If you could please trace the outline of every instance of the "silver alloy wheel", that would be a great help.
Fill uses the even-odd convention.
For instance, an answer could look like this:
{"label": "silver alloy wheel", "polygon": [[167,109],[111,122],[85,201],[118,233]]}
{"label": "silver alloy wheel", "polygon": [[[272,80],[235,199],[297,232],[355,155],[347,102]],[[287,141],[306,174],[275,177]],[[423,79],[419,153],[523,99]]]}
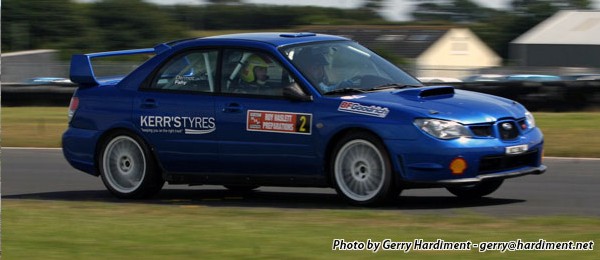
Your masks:
{"label": "silver alloy wheel", "polygon": [[385,181],[386,166],[384,161],[384,157],[377,147],[367,140],[357,139],[344,144],[340,149],[335,159],[334,168],[335,179],[340,190],[349,198],[355,201],[360,202],[368,201],[378,195],[384,185]]}
{"label": "silver alloy wheel", "polygon": [[125,194],[136,191],[141,185],[144,179],[146,172],[146,159],[142,147],[132,138],[128,136],[117,136],[107,144],[103,154],[102,160],[105,178],[109,185],[117,192]]}

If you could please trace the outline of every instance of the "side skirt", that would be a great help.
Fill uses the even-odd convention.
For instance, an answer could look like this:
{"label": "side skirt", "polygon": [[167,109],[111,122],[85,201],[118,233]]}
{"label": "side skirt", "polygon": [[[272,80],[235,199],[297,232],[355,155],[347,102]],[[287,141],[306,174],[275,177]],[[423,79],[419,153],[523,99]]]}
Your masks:
{"label": "side skirt", "polygon": [[326,176],[308,175],[253,175],[243,174],[221,173],[166,173],[166,181],[170,184],[206,185],[245,185],[268,186],[304,187],[330,187],[325,177]]}

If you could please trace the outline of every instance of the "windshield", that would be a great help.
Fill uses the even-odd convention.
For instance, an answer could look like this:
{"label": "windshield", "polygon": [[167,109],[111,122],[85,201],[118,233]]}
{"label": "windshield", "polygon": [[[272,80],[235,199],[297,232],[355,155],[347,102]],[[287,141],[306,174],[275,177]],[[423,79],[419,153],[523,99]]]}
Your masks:
{"label": "windshield", "polygon": [[306,45],[300,45],[288,47],[282,50],[286,56],[310,82],[317,89],[324,94],[341,94],[345,92],[357,91],[379,90],[387,88],[395,88],[407,86],[423,86],[420,82],[413,77],[358,43],[350,41],[338,41],[334,42],[324,42]]}

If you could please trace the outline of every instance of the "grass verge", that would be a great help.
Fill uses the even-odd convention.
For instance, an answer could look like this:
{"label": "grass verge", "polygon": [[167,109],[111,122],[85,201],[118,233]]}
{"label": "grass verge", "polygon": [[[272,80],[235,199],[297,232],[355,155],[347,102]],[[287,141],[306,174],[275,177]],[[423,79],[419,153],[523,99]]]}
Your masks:
{"label": "grass verge", "polygon": [[[580,113],[534,113],[538,125],[545,134],[545,156],[590,157],[600,157],[600,137],[597,133],[600,128],[597,124],[600,120],[600,112],[584,112]],[[61,107],[2,107],[2,146],[29,147],[60,147],[61,134],[67,129],[67,108]]]}
{"label": "grass verge", "polygon": [[234,208],[183,204],[155,205],[126,203],[44,201],[30,200],[3,200],[2,237],[3,256],[7,259],[306,259],[389,258],[408,257],[412,259],[428,259],[432,257],[446,257],[468,259],[507,257],[534,259],[597,259],[598,254],[593,251],[519,251],[502,253],[497,251],[481,253],[474,249],[470,251],[380,251],[376,253],[366,251],[332,251],[332,242],[335,238],[350,241],[380,241],[387,239],[398,242],[412,241],[418,239],[434,242],[438,238],[447,241],[470,241],[477,243],[488,241],[508,241],[520,239],[533,242],[543,239],[550,241],[577,241],[584,242],[600,239],[600,219],[579,217],[525,217],[499,218],[462,213],[448,216],[402,214],[397,211],[366,209],[329,210],[325,209]]}
{"label": "grass verge", "polygon": [[600,118],[600,112],[580,112],[578,113],[534,113],[538,127],[542,128],[545,138],[545,144],[544,148],[546,156],[588,157],[600,158],[600,135],[598,135]]}
{"label": "grass verge", "polygon": [[67,127],[67,114],[68,108],[64,107],[1,107],[2,141],[2,146],[7,147],[61,147],[61,136]]}

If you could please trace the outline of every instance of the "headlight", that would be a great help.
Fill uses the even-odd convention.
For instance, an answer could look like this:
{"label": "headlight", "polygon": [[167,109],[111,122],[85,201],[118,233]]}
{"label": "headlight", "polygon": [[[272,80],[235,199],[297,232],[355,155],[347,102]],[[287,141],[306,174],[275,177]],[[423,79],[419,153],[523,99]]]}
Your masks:
{"label": "headlight", "polygon": [[534,117],[530,112],[526,112],[525,114],[526,122],[528,126],[529,129],[537,127],[536,126]]}
{"label": "headlight", "polygon": [[472,136],[469,130],[464,126],[459,123],[452,121],[441,120],[435,119],[417,119],[413,122],[418,128],[427,133],[437,138],[444,139],[453,139],[463,137],[470,137]]}

